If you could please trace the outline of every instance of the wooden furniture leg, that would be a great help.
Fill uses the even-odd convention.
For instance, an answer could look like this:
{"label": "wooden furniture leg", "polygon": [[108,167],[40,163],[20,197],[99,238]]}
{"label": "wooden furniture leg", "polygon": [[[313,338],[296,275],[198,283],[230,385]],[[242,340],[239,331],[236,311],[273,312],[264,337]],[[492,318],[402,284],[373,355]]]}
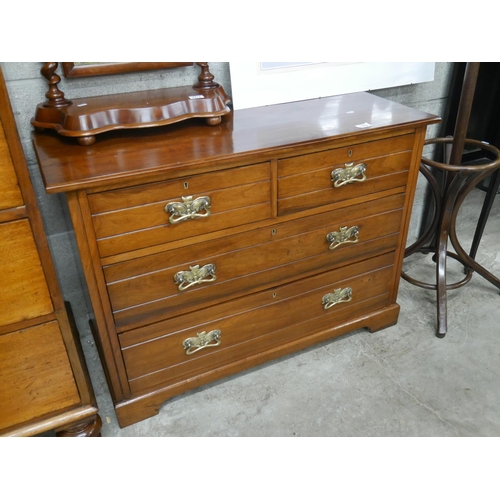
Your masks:
{"label": "wooden furniture leg", "polygon": [[91,419],[81,422],[66,428],[57,430],[55,435],[58,437],[101,437],[102,420],[98,414]]}

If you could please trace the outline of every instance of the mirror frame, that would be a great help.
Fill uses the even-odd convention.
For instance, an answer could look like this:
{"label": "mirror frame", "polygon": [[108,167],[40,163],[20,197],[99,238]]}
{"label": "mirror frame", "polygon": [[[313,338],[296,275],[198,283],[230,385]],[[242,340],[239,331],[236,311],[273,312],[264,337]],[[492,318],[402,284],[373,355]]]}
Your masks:
{"label": "mirror frame", "polygon": [[62,64],[64,75],[67,78],[94,76],[117,74],[128,72],[143,71],[188,66],[192,66],[194,62],[122,62],[100,63],[96,63],[80,65],[74,62],[63,62]]}
{"label": "mirror frame", "polygon": [[[222,121],[222,117],[230,113],[231,109],[227,105],[231,100],[222,87],[214,81],[214,76],[210,72],[208,62],[196,62],[201,69],[197,83],[191,86],[173,87],[81,98],[68,100],[58,86],[62,78],[56,73],[59,62],[46,62],[41,69],[41,74],[48,82],[47,100],[37,105],[34,116],[30,121],[38,133],[50,128],[63,136],[76,138],[78,143],[83,146],[91,146],[96,140],[95,135],[114,130],[163,126],[192,118],[203,118],[208,126],[218,126]],[[85,70],[83,74],[71,76],[86,76],[119,73],[125,71],[138,71],[146,68],[150,69],[169,68],[194,65],[194,62],[184,63],[175,62],[171,63],[107,63],[76,66]],[[74,63],[63,63],[63,66],[70,64],[75,67]]]}

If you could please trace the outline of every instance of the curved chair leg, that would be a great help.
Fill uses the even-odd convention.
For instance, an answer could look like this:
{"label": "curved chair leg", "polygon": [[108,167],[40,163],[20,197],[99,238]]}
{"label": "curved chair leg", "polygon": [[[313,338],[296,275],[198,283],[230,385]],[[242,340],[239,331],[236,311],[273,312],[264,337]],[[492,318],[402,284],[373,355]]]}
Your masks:
{"label": "curved chair leg", "polygon": [[[467,182],[467,186],[459,193],[454,210],[454,214],[451,221],[450,232],[449,234],[451,242],[457,254],[459,259],[467,271],[467,274],[471,275],[473,270],[481,276],[495,286],[500,289],[500,280],[474,260],[475,255],[475,251],[469,254],[463,249],[458,240],[456,232],[456,216],[465,198],[475,186],[485,178],[487,177],[488,172],[474,174]],[[477,245],[474,249],[477,250]],[[499,169],[495,174],[500,171]]]}
{"label": "curved chair leg", "polygon": [[447,245],[448,235],[446,231],[442,231],[440,235],[437,257],[436,273],[437,293],[437,329],[436,336],[442,338],[446,335],[447,329],[447,304],[446,281],[446,267]]}
{"label": "curved chair leg", "polygon": [[478,222],[469,254],[469,255],[473,260],[476,255],[484,230],[490,212],[496,195],[500,185],[500,169],[499,169],[491,175],[490,182]]}
{"label": "curved chair leg", "polygon": [[425,164],[421,163],[419,171],[425,178],[427,180],[434,202],[434,214],[431,222],[425,230],[414,243],[405,249],[405,258],[417,252],[422,251],[423,247],[431,242],[439,226],[439,217],[442,212],[442,189],[430,170]]}
{"label": "curved chair leg", "polygon": [[[422,157],[420,170],[429,182],[437,207],[430,227],[418,238],[416,242],[405,250],[405,258],[416,252],[428,253],[433,252],[433,260],[436,265],[434,283],[425,283],[413,278],[402,271],[401,275],[403,279],[419,287],[436,291],[437,299],[437,326],[436,337],[443,338],[447,332],[447,291],[458,288],[468,283],[474,271],[500,289],[500,280],[481,266],[474,260],[475,248],[468,255],[459,243],[456,232],[456,221],[459,210],[465,198],[477,183],[492,173],[498,174],[492,177],[492,184],[497,188],[500,181],[500,150],[484,142],[465,138],[465,144],[489,151],[495,157],[494,161],[474,166],[445,164]],[[466,270],[465,278],[455,283],[447,284],[447,257],[453,258],[462,264]],[[434,173],[430,171],[430,167],[444,171],[445,177],[443,183],[444,193],[441,189],[441,185],[437,183]],[[446,144],[454,142],[452,137],[428,139],[425,144]],[[434,240],[430,247],[424,247],[433,236]],[[450,242],[456,253],[447,250]],[[485,210],[489,210],[491,201],[489,200]],[[432,233],[436,229],[436,236]]]}
{"label": "curved chair leg", "polygon": [[454,218],[454,208],[456,199],[464,178],[460,173],[454,175],[452,180],[447,190],[441,222],[436,259],[436,278],[437,300],[437,329],[436,336],[442,338],[446,335],[447,329],[447,294],[446,271],[447,248],[450,231],[450,227]]}

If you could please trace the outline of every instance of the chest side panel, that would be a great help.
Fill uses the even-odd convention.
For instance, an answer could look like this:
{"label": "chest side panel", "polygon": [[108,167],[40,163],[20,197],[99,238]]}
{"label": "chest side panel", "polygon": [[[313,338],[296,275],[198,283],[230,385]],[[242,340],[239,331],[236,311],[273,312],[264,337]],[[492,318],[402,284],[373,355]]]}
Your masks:
{"label": "chest side panel", "polygon": [[5,136],[2,122],[0,119],[0,202],[0,210],[8,208],[11,208],[23,205],[24,201],[19,187],[17,178],[12,161],[9,148]]}

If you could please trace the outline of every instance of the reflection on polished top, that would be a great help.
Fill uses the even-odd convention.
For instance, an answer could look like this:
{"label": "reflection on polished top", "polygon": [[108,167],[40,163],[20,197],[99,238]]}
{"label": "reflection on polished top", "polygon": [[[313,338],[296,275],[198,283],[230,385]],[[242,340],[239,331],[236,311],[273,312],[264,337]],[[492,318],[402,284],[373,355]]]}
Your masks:
{"label": "reflection on polished top", "polygon": [[211,127],[194,120],[152,129],[110,132],[97,138],[96,143],[88,147],[77,146],[73,140],[61,137],[52,131],[32,133],[47,192],[61,192],[126,180],[139,172],[155,174],[168,170],[182,169],[184,175],[189,175],[189,167],[208,160],[220,163],[230,159],[233,163],[239,155],[247,155],[259,152],[260,156],[268,150],[272,153],[293,143],[320,142],[324,139],[350,137],[383,130],[389,127],[411,127],[423,122],[437,123],[439,119],[432,115],[363,92],[277,105],[233,111],[223,119],[220,125]]}

